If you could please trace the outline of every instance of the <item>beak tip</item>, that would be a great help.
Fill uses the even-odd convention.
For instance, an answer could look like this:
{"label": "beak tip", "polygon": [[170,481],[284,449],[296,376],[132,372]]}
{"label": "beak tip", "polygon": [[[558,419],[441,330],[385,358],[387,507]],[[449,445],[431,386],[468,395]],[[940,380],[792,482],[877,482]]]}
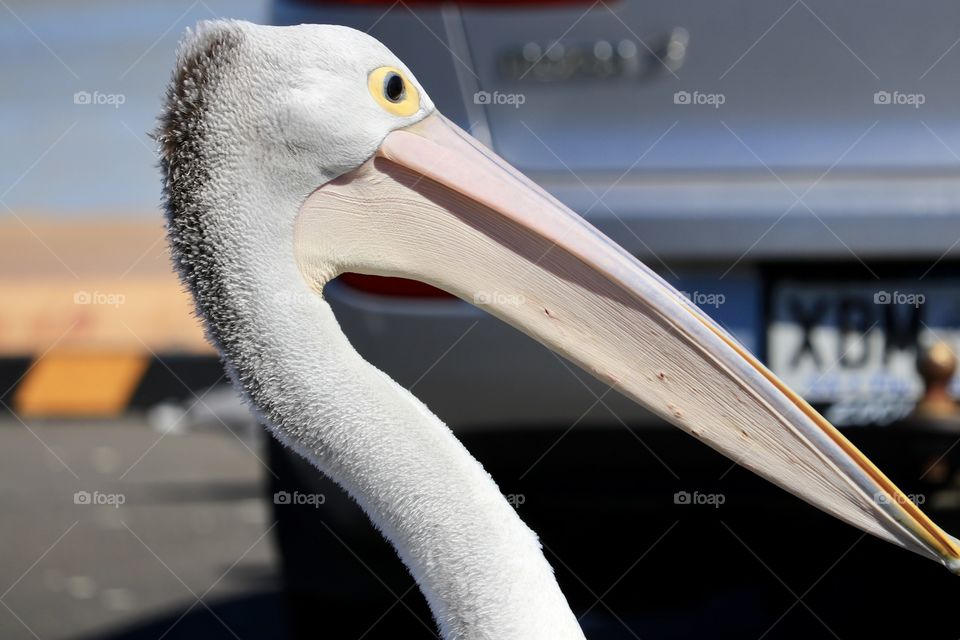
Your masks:
{"label": "beak tip", "polygon": [[[955,575],[960,576],[960,556],[951,556],[943,559],[943,563],[949,571]],[[960,540],[948,534],[948,536],[955,545],[960,546]]]}

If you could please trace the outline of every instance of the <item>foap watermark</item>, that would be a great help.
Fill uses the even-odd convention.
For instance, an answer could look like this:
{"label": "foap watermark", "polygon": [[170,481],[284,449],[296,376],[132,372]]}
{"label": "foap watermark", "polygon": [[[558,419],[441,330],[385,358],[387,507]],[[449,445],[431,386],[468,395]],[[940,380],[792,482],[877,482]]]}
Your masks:
{"label": "foap watermark", "polygon": [[73,94],[73,101],[75,105],[111,106],[118,109],[125,103],[126,99],[125,94],[119,93],[112,94],[95,91],[91,92],[87,91],[79,91]]}
{"label": "foap watermark", "polygon": [[724,294],[720,293],[714,293],[695,291],[691,292],[681,291],[681,294],[694,304],[701,307],[706,306],[710,306],[718,308],[725,303],[726,299]]}
{"label": "foap watermark", "polygon": [[516,509],[526,503],[526,499],[525,494],[519,493],[514,494],[504,494],[504,497],[508,503]]}
{"label": "foap watermark", "polygon": [[475,305],[480,306],[487,305],[510,306],[520,306],[526,303],[526,298],[520,294],[495,291],[490,292],[486,291],[479,291],[474,294],[473,301]]}
{"label": "foap watermark", "polygon": [[525,103],[526,99],[525,94],[519,93],[504,93],[497,91],[489,92],[480,90],[474,94],[474,103],[478,105],[505,106],[511,106],[517,109]]}
{"label": "foap watermark", "polygon": [[319,306],[322,300],[321,296],[309,290],[302,291],[277,291],[272,293],[269,299],[274,306],[288,308],[292,307]]}
{"label": "foap watermark", "polygon": [[73,298],[74,304],[81,305],[99,305],[112,306],[117,308],[125,303],[125,295],[121,293],[79,290],[74,293]]}
{"label": "foap watermark", "polygon": [[908,93],[897,91],[878,91],[874,93],[873,100],[874,104],[879,105],[890,105],[911,106],[917,109],[926,102],[926,96],[922,93]]}
{"label": "foap watermark", "polygon": [[905,494],[899,493],[894,496],[884,492],[878,492],[874,494],[874,501],[879,504],[905,504],[908,502],[918,506],[925,504],[926,500],[925,494]]}
{"label": "foap watermark", "polygon": [[682,491],[674,493],[674,504],[681,505],[704,505],[718,508],[724,504],[726,500],[725,495],[721,493],[704,493],[697,491],[692,492]]}
{"label": "foap watermark", "polygon": [[110,506],[118,508],[126,502],[125,494],[119,493],[106,493],[98,491],[89,492],[80,490],[74,493],[73,499],[74,504],[81,505]]}
{"label": "foap watermark", "polygon": [[926,303],[926,298],[924,294],[920,293],[916,293],[895,291],[891,292],[885,291],[878,291],[874,293],[874,303],[878,305],[907,305],[917,308]]}
{"label": "foap watermark", "polygon": [[292,492],[284,491],[274,492],[273,501],[275,505],[303,505],[312,506],[318,508],[325,503],[325,495],[321,493],[304,493],[297,491]]}
{"label": "foap watermark", "polygon": [[700,105],[711,106],[717,109],[727,101],[724,93],[706,93],[698,91],[688,92],[690,91],[676,91],[673,96],[673,102],[677,105]]}

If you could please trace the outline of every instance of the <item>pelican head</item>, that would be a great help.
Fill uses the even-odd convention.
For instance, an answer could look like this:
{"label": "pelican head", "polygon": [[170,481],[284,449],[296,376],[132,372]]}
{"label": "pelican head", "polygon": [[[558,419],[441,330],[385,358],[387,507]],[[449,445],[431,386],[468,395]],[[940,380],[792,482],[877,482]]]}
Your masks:
{"label": "pelican head", "polygon": [[[958,570],[958,543],[930,520],[831,425],[670,285],[440,114],[411,71],[384,46],[368,35],[338,26],[264,27],[238,21],[203,23],[184,37],[158,132],[170,240],[174,261],[234,382],[271,431],[348,490],[394,546],[424,592],[443,634],[449,638],[583,638],[532,532],[521,521],[480,466],[427,407],[353,351],[321,293],[325,284],[344,271],[418,279],[482,306],[670,422],[744,466],[850,524]],[[710,555],[709,540],[690,554]],[[783,549],[783,553],[815,553],[815,549]]]}

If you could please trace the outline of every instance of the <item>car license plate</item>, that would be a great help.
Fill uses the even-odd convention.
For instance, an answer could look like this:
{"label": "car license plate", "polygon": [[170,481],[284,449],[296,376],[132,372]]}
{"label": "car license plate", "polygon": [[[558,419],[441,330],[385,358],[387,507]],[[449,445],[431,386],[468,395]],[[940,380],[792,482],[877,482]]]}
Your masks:
{"label": "car license plate", "polygon": [[[767,355],[770,368],[785,382],[811,402],[822,403],[904,400],[914,400],[922,394],[923,384],[916,367],[918,350],[939,341],[947,342],[956,352],[960,344],[960,283],[903,279],[853,283],[792,281],[784,280],[775,283],[771,290],[771,312],[767,332]],[[953,389],[958,391],[955,377]]]}

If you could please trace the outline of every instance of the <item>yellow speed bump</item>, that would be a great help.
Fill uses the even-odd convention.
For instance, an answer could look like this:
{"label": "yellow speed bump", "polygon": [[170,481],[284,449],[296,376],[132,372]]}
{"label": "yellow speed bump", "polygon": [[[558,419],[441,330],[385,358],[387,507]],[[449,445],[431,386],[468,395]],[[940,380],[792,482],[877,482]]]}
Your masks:
{"label": "yellow speed bump", "polygon": [[19,384],[13,398],[15,411],[23,416],[43,417],[116,416],[125,410],[151,359],[146,354],[67,351],[47,353],[33,364]]}

